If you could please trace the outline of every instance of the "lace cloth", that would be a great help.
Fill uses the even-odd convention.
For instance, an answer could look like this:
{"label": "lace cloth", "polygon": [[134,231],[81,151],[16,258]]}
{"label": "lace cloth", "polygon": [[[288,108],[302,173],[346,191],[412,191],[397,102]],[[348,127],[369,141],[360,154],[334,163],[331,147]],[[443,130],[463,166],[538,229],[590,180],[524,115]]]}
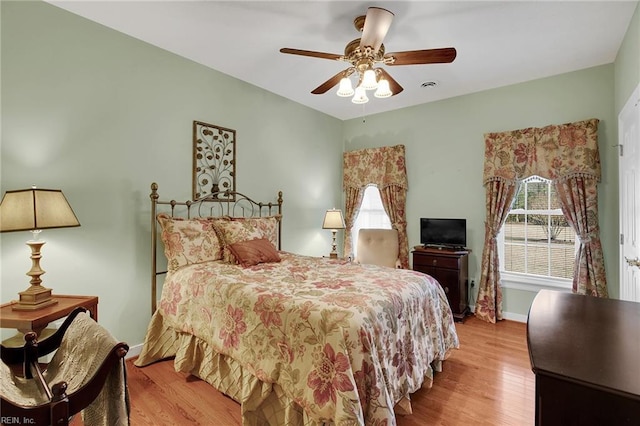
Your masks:
{"label": "lace cloth", "polygon": [[[91,379],[111,350],[118,343],[108,332],[85,313],[80,313],[69,326],[58,349],[42,375],[50,387],[63,380],[68,384],[66,395],[71,395]],[[126,381],[126,367],[122,359],[110,372],[101,391],[94,401],[81,412],[85,426],[129,426],[129,399]],[[40,390],[36,380],[15,376],[7,365],[0,363],[0,391],[2,397],[22,406],[34,406],[48,403],[46,395]]]}

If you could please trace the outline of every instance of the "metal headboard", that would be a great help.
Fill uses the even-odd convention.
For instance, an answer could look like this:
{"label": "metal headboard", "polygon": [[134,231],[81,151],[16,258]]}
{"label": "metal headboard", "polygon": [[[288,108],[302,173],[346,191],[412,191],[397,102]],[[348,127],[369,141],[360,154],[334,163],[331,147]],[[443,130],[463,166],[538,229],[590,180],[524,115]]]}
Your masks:
{"label": "metal headboard", "polygon": [[[166,213],[173,217],[179,216],[187,218],[198,217],[218,217],[222,216],[241,217],[259,217],[277,215],[282,215],[282,206],[283,200],[282,191],[278,192],[277,202],[264,203],[255,201],[241,193],[229,190],[212,193],[201,199],[178,202],[174,200],[164,201],[159,199],[157,182],[151,183],[151,247],[152,251],[151,298],[151,313],[155,313],[157,297],[157,279],[159,275],[167,274],[166,270],[158,271],[157,253],[158,245],[158,224],[156,218],[158,211],[158,206],[170,206]],[[277,249],[281,250],[281,219],[277,226]]]}

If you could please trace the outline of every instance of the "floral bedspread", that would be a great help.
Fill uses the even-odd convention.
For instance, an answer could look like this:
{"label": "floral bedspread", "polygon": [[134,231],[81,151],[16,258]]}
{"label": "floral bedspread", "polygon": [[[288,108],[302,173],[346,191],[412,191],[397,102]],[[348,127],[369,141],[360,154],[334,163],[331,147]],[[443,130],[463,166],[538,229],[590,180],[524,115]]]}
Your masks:
{"label": "floral bedspread", "polygon": [[215,261],[183,267],[167,275],[159,308],[165,321],[177,330],[191,334],[205,341],[221,353],[239,360],[245,368],[262,381],[279,384],[287,395],[304,409],[311,419],[339,424],[395,425],[394,405],[433,378],[433,366],[445,359],[452,348],[458,347],[458,339],[446,296],[436,280],[419,272],[348,263],[324,258],[313,258],[281,252],[282,262],[261,264],[247,268]]}

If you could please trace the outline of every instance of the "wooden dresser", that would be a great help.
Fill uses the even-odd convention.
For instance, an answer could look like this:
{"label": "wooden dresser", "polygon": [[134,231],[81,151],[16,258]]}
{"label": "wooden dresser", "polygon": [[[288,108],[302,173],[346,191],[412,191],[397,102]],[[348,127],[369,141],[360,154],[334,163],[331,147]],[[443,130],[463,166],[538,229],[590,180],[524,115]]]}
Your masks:
{"label": "wooden dresser", "polygon": [[640,304],[636,303],[546,290],[541,290],[534,300],[529,312],[527,327],[527,339],[532,369],[536,376],[536,425],[549,426],[640,425]]}
{"label": "wooden dresser", "polygon": [[469,251],[457,251],[444,249],[424,248],[417,246],[413,252],[413,270],[419,271],[428,274],[437,280],[443,288],[446,294],[455,320],[462,321],[469,312],[467,297],[468,275],[468,257]]}

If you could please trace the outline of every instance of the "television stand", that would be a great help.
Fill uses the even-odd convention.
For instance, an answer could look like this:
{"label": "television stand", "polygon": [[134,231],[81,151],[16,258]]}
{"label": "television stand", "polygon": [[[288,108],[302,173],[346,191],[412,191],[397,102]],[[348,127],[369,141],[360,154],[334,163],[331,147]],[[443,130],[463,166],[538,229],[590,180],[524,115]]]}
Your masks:
{"label": "television stand", "polygon": [[413,253],[413,270],[425,273],[433,277],[439,282],[445,293],[453,314],[454,320],[462,322],[469,313],[468,298],[468,260],[469,250],[456,250],[452,247],[435,248],[431,247],[415,246]]}
{"label": "television stand", "polygon": [[436,244],[425,244],[418,246],[414,247],[414,249],[419,250],[437,250],[451,252],[470,252],[471,250],[463,246],[440,245]]}
{"label": "television stand", "polygon": [[424,244],[422,247],[425,249],[436,249],[441,250],[446,248],[448,246],[436,244]]}

